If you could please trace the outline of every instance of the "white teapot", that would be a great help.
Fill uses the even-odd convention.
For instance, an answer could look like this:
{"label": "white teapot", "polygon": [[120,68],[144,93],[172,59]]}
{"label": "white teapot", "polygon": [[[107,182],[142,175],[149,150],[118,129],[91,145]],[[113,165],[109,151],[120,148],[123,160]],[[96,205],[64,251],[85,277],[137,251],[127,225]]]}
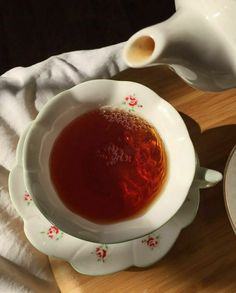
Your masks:
{"label": "white teapot", "polygon": [[128,66],[137,68],[151,65],[164,64],[168,65],[185,81],[192,86],[207,91],[219,91],[230,88],[236,87],[236,0],[175,0],[176,12],[172,17],[163,22],[143,29],[133,35],[126,43],[123,52],[123,58]]}

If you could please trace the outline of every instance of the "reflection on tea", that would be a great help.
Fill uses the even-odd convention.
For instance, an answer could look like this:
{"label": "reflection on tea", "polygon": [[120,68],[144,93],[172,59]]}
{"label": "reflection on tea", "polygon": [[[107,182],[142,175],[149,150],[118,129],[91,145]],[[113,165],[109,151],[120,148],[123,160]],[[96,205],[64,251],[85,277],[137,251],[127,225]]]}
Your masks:
{"label": "reflection on tea", "polygon": [[164,184],[167,172],[167,159],[163,143],[156,130],[143,119],[133,114],[121,110],[104,107],[87,113],[77,118],[64,128],[54,143],[50,156],[50,174],[55,190],[64,204],[73,212],[95,223],[112,223],[132,218],[141,214],[151,205],[158,196]]}

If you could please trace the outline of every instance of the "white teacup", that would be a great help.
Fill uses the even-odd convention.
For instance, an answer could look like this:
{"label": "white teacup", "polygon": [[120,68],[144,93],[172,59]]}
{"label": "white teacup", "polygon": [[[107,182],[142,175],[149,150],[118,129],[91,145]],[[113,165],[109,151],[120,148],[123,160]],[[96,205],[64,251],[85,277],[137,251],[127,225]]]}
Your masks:
{"label": "white teacup", "polygon": [[[24,144],[23,157],[24,177],[27,190],[32,196],[35,203],[44,216],[50,221],[68,234],[84,240],[103,243],[117,243],[140,237],[157,229],[163,225],[175,215],[185,200],[191,185],[194,184],[200,188],[210,186],[218,182],[221,178],[221,174],[215,171],[201,168],[197,165],[194,148],[191,141],[186,127],[181,117],[173,107],[150,89],[138,83],[123,81],[101,80],[92,80],[79,85],[58,95],[46,104],[30,127]],[[105,106],[109,106],[127,111],[131,111],[142,117],[156,128],[163,141],[168,161],[168,170],[165,184],[157,198],[144,214],[131,219],[118,222],[114,224],[96,224],[74,213],[65,206],[56,192],[50,178],[49,159],[54,142],[62,130],[75,118],[89,111]]]}

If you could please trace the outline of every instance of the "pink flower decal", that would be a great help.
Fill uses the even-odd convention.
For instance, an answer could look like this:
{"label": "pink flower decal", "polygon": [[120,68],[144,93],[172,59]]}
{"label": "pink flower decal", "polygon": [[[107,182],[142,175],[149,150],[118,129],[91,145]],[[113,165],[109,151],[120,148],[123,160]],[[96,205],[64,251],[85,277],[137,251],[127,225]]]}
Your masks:
{"label": "pink flower decal", "polygon": [[142,243],[147,245],[151,250],[152,248],[152,250],[158,246],[159,242],[159,236],[152,235],[148,235],[146,239],[142,240]]}
{"label": "pink flower decal", "polygon": [[24,200],[27,204],[29,207],[30,203],[31,205],[32,199],[31,195],[26,192],[25,192],[23,196]]}
{"label": "pink flower decal", "polygon": [[134,96],[136,95],[129,95],[124,98],[124,102],[122,104],[129,106],[129,111],[135,111],[135,109],[136,107],[141,108],[143,107],[143,105],[138,103],[138,99]]}
{"label": "pink flower decal", "polygon": [[106,257],[107,259],[108,249],[108,245],[104,244],[103,245],[96,247],[95,252],[92,252],[92,254],[96,253],[95,254],[97,258],[97,261],[100,261],[105,262]]}
{"label": "pink flower decal", "polygon": [[130,97],[126,97],[126,101],[127,101],[129,106],[133,107],[137,105],[138,103],[137,99],[135,97],[129,96]]}
{"label": "pink flower decal", "polygon": [[58,240],[63,237],[63,232],[57,227],[53,225],[49,227],[47,231],[48,232],[41,232],[41,234],[47,234],[48,237],[52,240]]}

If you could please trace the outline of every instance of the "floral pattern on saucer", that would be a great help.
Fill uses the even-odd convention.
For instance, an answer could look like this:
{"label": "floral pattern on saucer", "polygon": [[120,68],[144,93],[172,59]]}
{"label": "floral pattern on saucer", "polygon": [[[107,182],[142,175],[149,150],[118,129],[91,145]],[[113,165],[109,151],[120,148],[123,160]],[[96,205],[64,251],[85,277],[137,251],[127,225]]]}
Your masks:
{"label": "floral pattern on saucer", "polygon": [[199,203],[199,188],[191,189],[187,199],[183,205],[174,217],[162,227],[153,233],[137,239],[121,243],[113,244],[104,244],[94,243],[78,239],[65,233],[49,222],[42,214],[35,205],[32,198],[25,189],[23,174],[22,159],[22,152],[26,132],[20,139],[17,149],[17,162],[15,168],[11,171],[9,181],[10,196],[16,209],[24,221],[24,230],[27,237],[32,244],[39,250],[45,254],[63,259],[69,262],[75,270],[84,274],[91,275],[103,275],[112,273],[126,269],[132,266],[142,267],[146,267],[156,262],[166,255],[173,245],[182,229],[192,222],[197,212]]}
{"label": "floral pattern on saucer", "polygon": [[108,249],[109,249],[107,244],[102,244],[104,245],[100,245],[96,247],[95,251],[92,252],[92,254],[95,254],[98,262],[99,261],[105,262],[105,261],[108,256]]}
{"label": "floral pattern on saucer", "polygon": [[25,202],[28,206],[32,203],[33,203],[31,195],[29,195],[26,191],[23,195],[23,198]]}
{"label": "floral pattern on saucer", "polygon": [[159,237],[160,239],[159,235],[149,234],[151,235],[149,235],[144,239],[142,241],[143,245],[144,244],[148,247],[153,250],[154,249],[158,247],[159,243]]}
{"label": "floral pattern on saucer", "polygon": [[46,232],[44,231],[40,232],[42,233],[40,234],[47,235],[48,238],[49,236],[49,239],[54,240],[58,240],[62,238],[64,233],[65,232],[62,232],[59,228],[54,225],[51,225]]}

